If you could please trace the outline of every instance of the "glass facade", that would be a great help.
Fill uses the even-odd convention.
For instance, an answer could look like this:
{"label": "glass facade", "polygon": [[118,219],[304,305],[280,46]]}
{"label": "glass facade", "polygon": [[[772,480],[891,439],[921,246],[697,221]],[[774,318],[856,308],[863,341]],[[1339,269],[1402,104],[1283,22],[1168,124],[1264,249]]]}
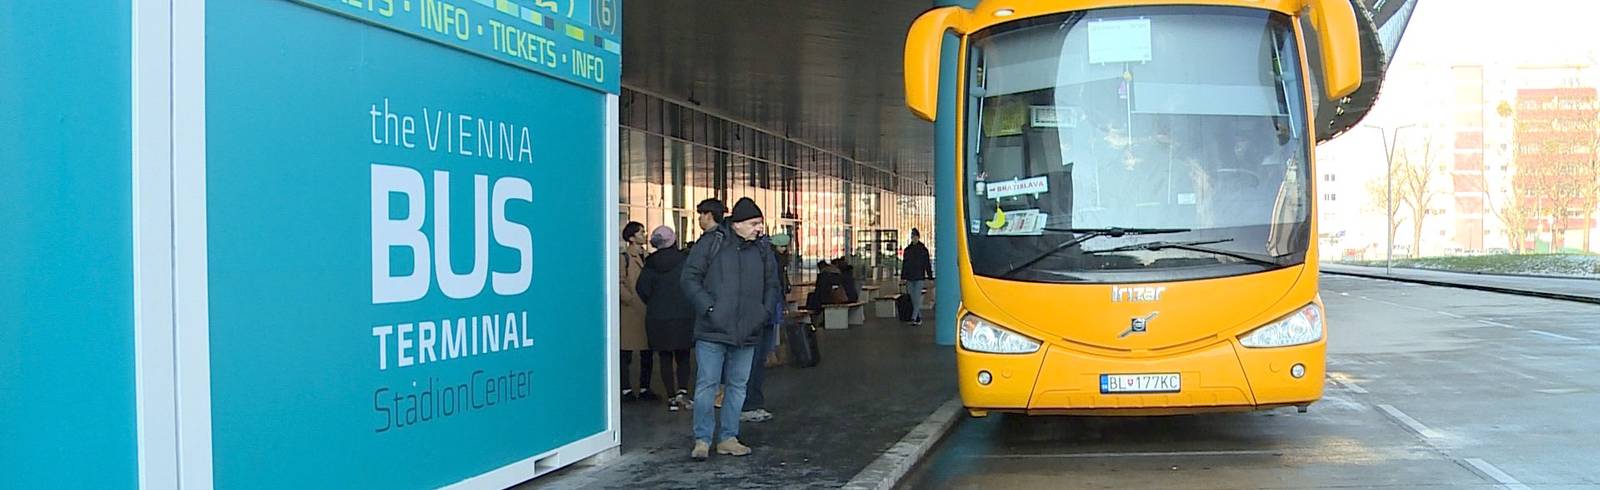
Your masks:
{"label": "glass facade", "polygon": [[665,223],[679,233],[681,242],[693,241],[700,234],[693,207],[703,199],[715,197],[731,205],[741,197],[751,197],[762,209],[770,233],[786,233],[793,237],[791,273],[796,282],[810,281],[816,261],[844,257],[855,263],[858,274],[872,281],[898,278],[899,255],[913,227],[919,229],[931,250],[934,204],[931,185],[865,162],[858,161],[647,94],[624,89],[620,100],[619,171],[620,222],[636,221],[645,224],[647,231]]}

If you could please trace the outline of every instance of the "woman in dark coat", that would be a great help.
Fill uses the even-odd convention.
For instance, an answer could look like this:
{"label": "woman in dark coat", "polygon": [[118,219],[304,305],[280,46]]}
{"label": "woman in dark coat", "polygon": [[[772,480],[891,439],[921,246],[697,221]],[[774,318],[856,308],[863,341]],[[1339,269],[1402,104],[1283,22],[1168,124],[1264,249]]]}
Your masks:
{"label": "woman in dark coat", "polygon": [[693,310],[679,282],[687,254],[677,247],[676,235],[670,227],[660,226],[650,233],[649,242],[657,250],[646,258],[636,288],[646,307],[646,332],[650,349],[659,353],[662,381],[669,394],[673,393],[668,402],[668,411],[676,411],[693,405],[687,391],[690,384],[690,350],[693,346]]}

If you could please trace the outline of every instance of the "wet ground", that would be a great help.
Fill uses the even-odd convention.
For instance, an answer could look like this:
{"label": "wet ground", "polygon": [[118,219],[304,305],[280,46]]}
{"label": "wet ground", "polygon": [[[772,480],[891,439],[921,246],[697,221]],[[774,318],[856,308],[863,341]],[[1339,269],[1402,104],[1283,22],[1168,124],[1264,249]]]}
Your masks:
{"label": "wet ground", "polygon": [[940,446],[902,483],[902,488],[1171,488],[1194,489],[1287,488],[1600,488],[1600,317],[1600,306],[1466,290],[1324,275],[1322,293],[1328,309],[1330,374],[1325,399],[1301,415],[1291,409],[1245,414],[1134,418],[1027,417],[999,415],[961,421]]}
{"label": "wet ground", "polygon": [[618,462],[597,468],[570,468],[517,488],[555,488],[686,489],[715,488],[839,488],[956,394],[953,348],[934,345],[931,321],[915,328],[891,319],[868,318],[867,324],[846,330],[818,331],[822,363],[812,368],[781,367],[768,371],[768,410],[776,415],[770,422],[741,425],[741,441],[753,447],[754,455],[741,458],[713,456],[707,463],[690,460],[692,416],[688,411],[669,413],[663,403],[630,403],[623,406],[622,455]]}

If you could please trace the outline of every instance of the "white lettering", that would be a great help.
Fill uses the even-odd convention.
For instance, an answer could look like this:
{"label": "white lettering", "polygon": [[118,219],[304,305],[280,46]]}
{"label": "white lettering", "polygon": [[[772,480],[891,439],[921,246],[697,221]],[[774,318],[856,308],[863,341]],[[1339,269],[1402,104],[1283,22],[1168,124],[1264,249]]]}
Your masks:
{"label": "white lettering", "polygon": [[[371,165],[372,302],[379,304],[413,301],[425,296],[430,286],[429,245],[427,237],[422,231],[426,200],[421,174],[410,168],[377,164]],[[409,275],[393,276],[390,260],[391,248],[410,248],[413,266]],[[390,199],[395,194],[405,195],[408,212],[402,220],[390,219]]]}
{"label": "white lettering", "polygon": [[522,340],[522,348],[533,347],[533,340],[530,336],[530,329],[527,320],[527,311],[521,312]]}
{"label": "white lettering", "polygon": [[424,321],[417,324],[418,339],[418,347],[417,364],[423,364],[439,360],[436,354],[436,324],[431,321]]}
{"label": "white lettering", "polygon": [[488,194],[488,180],[486,175],[474,175],[474,209],[472,269],[466,274],[456,274],[451,264],[450,202],[449,173],[445,171],[435,171],[434,190],[434,261],[440,289],[447,296],[454,299],[464,299],[476,296],[483,290],[488,274],[488,200],[484,199]]}
{"label": "white lettering", "polygon": [[452,321],[448,319],[442,320],[442,337],[441,342],[444,346],[442,359],[447,360],[462,357],[466,355],[467,336],[466,332],[467,322],[465,318],[460,318],[452,326]]}
{"label": "white lettering", "polygon": [[468,115],[463,114],[458,116],[458,136],[457,147],[462,155],[467,156],[474,156],[469,148],[466,140],[473,135],[468,131],[468,123],[472,118]]}
{"label": "white lettering", "polygon": [[415,326],[411,323],[398,324],[397,332],[398,346],[398,367],[406,367],[414,364],[414,359],[409,351],[415,342],[408,336],[413,330]]}
{"label": "white lettering", "polygon": [[531,137],[529,128],[523,127],[521,130],[516,160],[519,161],[524,161],[528,163],[532,163]]}
{"label": "white lettering", "polygon": [[[423,109],[424,123],[424,130],[425,134],[428,139],[428,150],[433,151],[438,151],[438,139],[441,133],[441,127],[444,115],[443,113],[435,112],[432,118],[428,117],[429,111],[425,106]],[[447,142],[448,145],[448,138],[446,138]]]}
{"label": "white lettering", "polygon": [[498,317],[491,315],[483,315],[481,322],[481,338],[483,341],[483,347],[482,352],[487,353],[500,351],[501,347],[499,340],[500,336],[499,323]]}
{"label": "white lettering", "polygon": [[530,230],[524,225],[507,219],[506,210],[509,201],[515,199],[531,203],[531,185],[524,179],[512,177],[504,177],[496,181],[492,194],[493,230],[495,241],[503,246],[516,250],[519,255],[519,265],[515,272],[505,273],[494,271],[491,275],[493,291],[497,294],[507,296],[521,294],[527,291],[531,283],[532,275],[532,243]]}
{"label": "white lettering", "polygon": [[518,348],[519,344],[518,325],[515,315],[508,313],[505,318],[505,325],[502,340],[501,350],[512,350]]}
{"label": "white lettering", "polygon": [[379,370],[387,370],[387,338],[393,331],[393,326],[376,326],[372,328],[372,335],[378,338],[378,348]]}

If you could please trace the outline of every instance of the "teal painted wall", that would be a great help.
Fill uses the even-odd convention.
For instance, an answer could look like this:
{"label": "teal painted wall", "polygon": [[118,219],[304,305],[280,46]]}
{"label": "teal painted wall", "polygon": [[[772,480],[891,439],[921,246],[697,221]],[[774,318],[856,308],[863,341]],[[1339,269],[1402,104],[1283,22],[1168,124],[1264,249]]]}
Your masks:
{"label": "teal painted wall", "polygon": [[55,16],[62,11],[54,1],[0,1],[0,228],[0,419],[0,488],[132,488],[137,482],[134,369],[130,125],[130,10],[125,1],[72,10],[70,22]]}

